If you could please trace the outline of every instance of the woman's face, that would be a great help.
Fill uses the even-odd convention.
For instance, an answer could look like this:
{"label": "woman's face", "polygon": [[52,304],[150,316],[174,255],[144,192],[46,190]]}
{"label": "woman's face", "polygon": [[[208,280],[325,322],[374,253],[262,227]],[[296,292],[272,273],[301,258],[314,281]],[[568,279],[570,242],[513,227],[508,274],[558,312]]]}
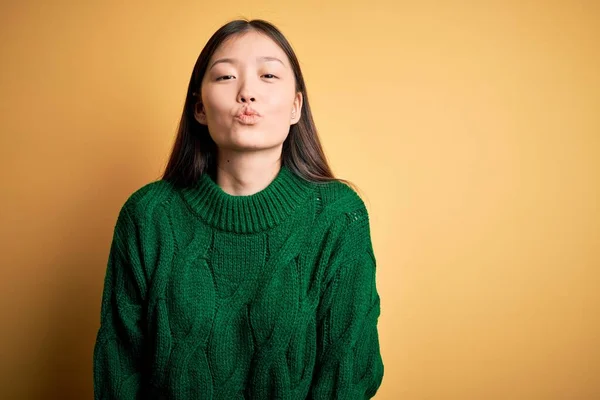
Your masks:
{"label": "woman's face", "polygon": [[195,116],[198,122],[207,126],[212,138],[220,149],[229,149],[237,151],[251,150],[252,151],[275,148],[282,145],[289,132],[290,126],[299,120],[302,101],[302,93],[296,93],[294,75],[287,56],[275,42],[266,36],[253,30],[240,36],[234,36],[222,43],[212,56],[202,82],[201,99],[196,105]]}

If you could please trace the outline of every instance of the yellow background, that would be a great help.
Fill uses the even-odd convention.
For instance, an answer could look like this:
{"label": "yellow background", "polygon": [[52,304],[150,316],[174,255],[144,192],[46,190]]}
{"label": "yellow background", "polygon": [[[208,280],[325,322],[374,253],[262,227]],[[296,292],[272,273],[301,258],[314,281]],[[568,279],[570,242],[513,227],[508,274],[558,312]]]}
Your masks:
{"label": "yellow background", "polygon": [[600,399],[600,2],[594,1],[365,1],[261,1],[76,1],[24,1],[3,3],[0,20],[1,233],[0,399],[87,399],[92,397],[92,351],[99,320],[100,298],[112,231],[120,207],[131,192],[158,177],[166,164],[193,64],[209,36],[222,24],[235,17],[264,18],[276,24],[293,44],[303,67],[316,122],[335,173],[358,184],[370,211],[382,307],[380,335],[386,375],[376,399]]}

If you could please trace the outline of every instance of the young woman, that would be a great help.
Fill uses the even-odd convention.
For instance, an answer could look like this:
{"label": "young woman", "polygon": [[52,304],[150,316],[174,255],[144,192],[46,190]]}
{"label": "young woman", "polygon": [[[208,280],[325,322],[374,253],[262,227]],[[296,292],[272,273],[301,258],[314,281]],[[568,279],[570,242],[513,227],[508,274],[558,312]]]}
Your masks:
{"label": "young woman", "polygon": [[368,214],[363,202],[350,185],[332,175],[317,135],[299,63],[288,41],[274,25],[262,20],[235,20],[223,26],[210,38],[194,66],[175,144],[163,178],[137,189],[123,205],[115,226],[102,297],[101,322],[94,351],[94,387],[96,399],[293,399],[369,399],[377,392],[384,375],[377,328],[380,306],[375,277],[376,263],[372,247]]}

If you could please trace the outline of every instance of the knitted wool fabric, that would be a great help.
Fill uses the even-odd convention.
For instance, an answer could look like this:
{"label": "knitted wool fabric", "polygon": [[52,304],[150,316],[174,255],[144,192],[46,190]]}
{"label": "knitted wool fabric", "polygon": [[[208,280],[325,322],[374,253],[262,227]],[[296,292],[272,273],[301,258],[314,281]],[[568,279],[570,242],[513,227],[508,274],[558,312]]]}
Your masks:
{"label": "knitted wool fabric", "polygon": [[132,194],[121,208],[114,230],[102,296],[101,321],[94,349],[94,399],[212,399],[216,400],[255,399],[367,399],[374,396],[383,379],[384,368],[380,352],[377,323],[380,312],[380,301],[375,280],[376,263],[372,247],[368,214],[363,201],[350,187],[340,182],[316,183],[304,181],[284,165],[270,184],[260,192],[247,196],[230,196],[208,175],[203,175],[192,187],[178,188],[163,180],[147,184]]}

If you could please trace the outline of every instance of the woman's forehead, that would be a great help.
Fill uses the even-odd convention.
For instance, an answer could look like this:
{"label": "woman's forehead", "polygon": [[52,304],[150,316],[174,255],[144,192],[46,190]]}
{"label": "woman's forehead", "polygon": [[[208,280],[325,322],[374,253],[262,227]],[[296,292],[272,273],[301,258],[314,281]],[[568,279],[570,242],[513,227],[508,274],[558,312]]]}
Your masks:
{"label": "woman's forehead", "polygon": [[275,61],[278,59],[283,63],[287,65],[287,57],[285,53],[277,43],[269,37],[253,31],[238,35],[234,35],[225,40],[217,49],[211,58],[211,63],[220,58],[244,58],[243,62],[247,59],[258,62]]}

